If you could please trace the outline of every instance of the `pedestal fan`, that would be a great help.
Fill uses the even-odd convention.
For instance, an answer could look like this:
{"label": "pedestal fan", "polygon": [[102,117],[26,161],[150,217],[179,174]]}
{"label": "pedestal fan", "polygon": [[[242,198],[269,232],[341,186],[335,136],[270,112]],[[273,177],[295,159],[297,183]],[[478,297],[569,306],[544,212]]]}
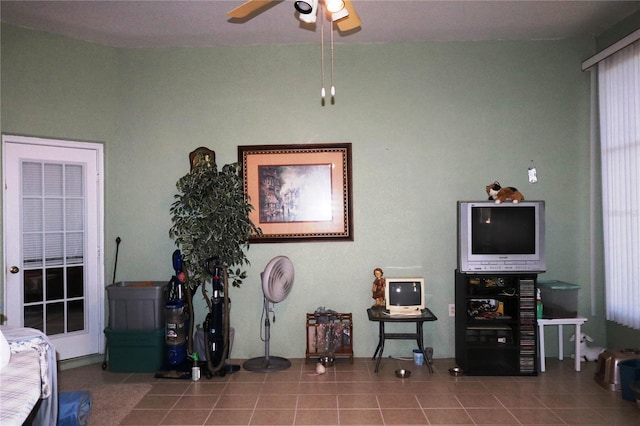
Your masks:
{"label": "pedestal fan", "polygon": [[291,362],[286,358],[270,356],[270,323],[269,315],[273,310],[274,304],[280,302],[286,298],[291,290],[294,279],[294,269],[291,260],[285,256],[277,256],[270,261],[261,274],[262,288],[264,296],[263,301],[265,356],[253,358],[244,362],[243,368],[250,371],[261,372],[268,372],[284,370],[291,366]]}

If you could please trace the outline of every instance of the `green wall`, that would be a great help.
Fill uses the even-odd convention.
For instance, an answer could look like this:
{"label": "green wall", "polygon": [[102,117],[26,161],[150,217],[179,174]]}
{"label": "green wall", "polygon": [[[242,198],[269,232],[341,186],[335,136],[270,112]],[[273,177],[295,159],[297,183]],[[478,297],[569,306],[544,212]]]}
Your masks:
{"label": "green wall", "polygon": [[[231,290],[234,343],[232,358],[247,358],[265,354],[260,338],[262,298],[258,277],[268,261],[276,255],[288,255],[296,266],[296,281],[289,297],[276,306],[277,322],[272,325],[271,353],[289,357],[305,356],[305,314],[321,306],[353,314],[355,356],[372,356],[377,338],[377,325],[367,321],[365,309],[373,303],[370,290],[374,267],[383,267],[385,275],[424,274],[428,288],[428,305],[440,320],[425,327],[425,337],[439,358],[454,355],[454,323],[446,307],[454,301],[453,272],[456,266],[456,200],[486,198],[484,187],[495,180],[518,187],[528,199],[546,199],[548,272],[541,277],[580,283],[580,313],[589,317],[585,330],[604,346],[605,326],[603,300],[598,299],[596,317],[590,317],[589,202],[589,128],[590,76],[580,71],[581,61],[594,53],[593,39],[513,42],[476,42],[340,45],[335,46],[336,105],[320,105],[320,48],[314,45],[153,49],[113,49],[2,25],[2,132],[104,141],[106,162],[105,283],[112,280],[116,236],[121,236],[117,280],[168,280],[172,274],[169,208],[178,178],[189,171],[188,153],[201,145],[215,150],[219,164],[237,161],[237,145],[330,142],[353,143],[354,242],[253,244],[248,253],[252,264],[243,288]],[[393,340],[386,345],[385,355],[408,356],[415,343]],[[534,185],[527,183],[527,169],[534,161],[540,181]],[[197,305],[201,323],[206,310],[200,299]],[[549,336],[548,344],[553,351],[556,338]]]}
{"label": "green wall", "polygon": [[116,116],[118,101],[114,89],[118,86],[117,63],[117,50],[60,37],[53,37],[40,33],[23,30],[3,24],[1,45],[2,119],[2,131],[33,136],[62,137],[81,140],[104,141],[113,139],[117,127]]}

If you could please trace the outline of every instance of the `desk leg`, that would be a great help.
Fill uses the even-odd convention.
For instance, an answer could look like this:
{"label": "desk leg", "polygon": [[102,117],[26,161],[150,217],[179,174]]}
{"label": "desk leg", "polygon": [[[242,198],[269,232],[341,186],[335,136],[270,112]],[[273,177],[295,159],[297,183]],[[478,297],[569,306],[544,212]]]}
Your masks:
{"label": "desk leg", "polygon": [[574,354],[575,360],[575,371],[579,372],[580,370],[581,372],[581,355],[580,350],[581,328],[581,324],[576,323],[575,326],[575,356]]}
{"label": "desk leg", "polygon": [[432,353],[433,351],[431,347],[429,351],[426,351],[424,347],[423,334],[423,322],[416,322],[417,331],[416,329],[417,337],[417,342],[419,350],[423,353],[424,358],[430,372],[433,373],[433,364]]}
{"label": "desk leg", "polygon": [[378,345],[374,353],[373,359],[377,358],[375,367],[374,372],[376,373],[378,372],[381,359],[384,348],[385,334],[384,326],[384,322],[380,320],[379,325],[379,340]]}
{"label": "desk leg", "polygon": [[541,372],[545,372],[546,367],[545,354],[545,344],[544,329],[544,325],[539,323],[538,325],[539,331],[538,335],[539,345],[540,371]]}
{"label": "desk leg", "polygon": [[564,353],[563,346],[563,335],[564,337],[563,330],[563,326],[562,324],[558,324],[558,343],[559,353],[558,358],[561,362],[563,359],[563,351]]}

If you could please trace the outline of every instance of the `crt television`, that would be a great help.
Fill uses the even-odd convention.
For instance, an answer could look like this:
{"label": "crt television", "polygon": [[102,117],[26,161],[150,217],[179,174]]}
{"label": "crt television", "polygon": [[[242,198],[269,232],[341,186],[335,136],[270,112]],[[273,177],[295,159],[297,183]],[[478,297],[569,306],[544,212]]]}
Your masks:
{"label": "crt television", "polygon": [[390,315],[420,315],[425,307],[425,284],[423,278],[385,278],[385,307],[388,311]]}
{"label": "crt television", "polygon": [[458,201],[458,270],[463,273],[528,272],[542,272],[546,271],[545,246],[545,201],[522,201],[518,203],[508,202],[497,204],[493,201]]}

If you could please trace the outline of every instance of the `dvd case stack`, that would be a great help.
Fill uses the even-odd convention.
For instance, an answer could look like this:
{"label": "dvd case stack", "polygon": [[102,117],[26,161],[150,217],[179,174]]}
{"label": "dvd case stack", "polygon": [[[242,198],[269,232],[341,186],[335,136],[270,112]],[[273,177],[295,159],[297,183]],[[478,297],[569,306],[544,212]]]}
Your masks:
{"label": "dvd case stack", "polygon": [[535,296],[536,294],[535,281],[531,279],[520,279],[520,342],[519,347],[520,357],[520,372],[524,374],[535,372],[536,344],[536,301]]}

